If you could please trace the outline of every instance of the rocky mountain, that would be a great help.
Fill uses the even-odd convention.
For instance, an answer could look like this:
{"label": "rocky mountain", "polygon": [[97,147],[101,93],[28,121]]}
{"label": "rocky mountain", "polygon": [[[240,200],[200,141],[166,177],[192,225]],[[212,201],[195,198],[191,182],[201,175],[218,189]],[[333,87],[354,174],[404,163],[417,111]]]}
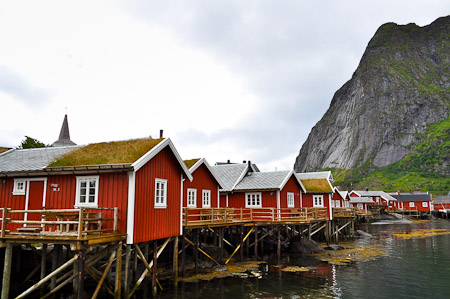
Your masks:
{"label": "rocky mountain", "polygon": [[360,167],[373,170],[397,162],[411,152],[420,141],[430,124],[441,122],[450,116],[450,16],[438,19],[428,26],[420,27],[415,24],[401,25],[388,23],[381,26],[370,41],[360,62],[351,79],[336,92],[327,111],[319,122],[313,127],[296,160],[294,167],[296,171],[310,171],[327,168],[338,169],[354,169]]}

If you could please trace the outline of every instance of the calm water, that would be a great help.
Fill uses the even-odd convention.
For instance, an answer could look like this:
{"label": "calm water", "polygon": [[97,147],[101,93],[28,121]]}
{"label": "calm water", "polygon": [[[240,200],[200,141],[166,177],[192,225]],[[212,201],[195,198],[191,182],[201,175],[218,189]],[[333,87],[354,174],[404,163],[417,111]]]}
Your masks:
{"label": "calm water", "polygon": [[[218,279],[207,282],[189,283],[180,284],[179,290],[165,290],[157,297],[162,298],[450,298],[450,235],[439,235],[431,237],[404,240],[394,237],[392,233],[403,233],[410,232],[416,229],[445,229],[450,230],[450,222],[446,220],[438,220],[419,223],[397,224],[390,222],[383,224],[369,224],[359,228],[373,235],[371,239],[361,239],[357,241],[367,244],[381,244],[387,255],[378,257],[375,261],[358,262],[343,266],[336,266],[320,263],[314,265],[315,270],[310,272],[294,273],[280,272],[275,270],[271,271],[271,267],[266,267],[262,279],[253,278],[230,278]],[[289,265],[305,266],[305,260],[290,258]]]}

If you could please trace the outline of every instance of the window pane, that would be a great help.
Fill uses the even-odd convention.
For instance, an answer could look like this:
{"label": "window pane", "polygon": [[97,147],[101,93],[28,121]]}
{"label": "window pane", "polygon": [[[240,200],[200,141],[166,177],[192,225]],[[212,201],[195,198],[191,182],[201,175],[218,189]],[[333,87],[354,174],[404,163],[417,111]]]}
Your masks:
{"label": "window pane", "polygon": [[95,187],[96,183],[95,185],[96,181],[94,180],[90,180],[89,183],[90,188],[95,188]]}
{"label": "window pane", "polygon": [[80,203],[85,203],[86,201],[86,196],[85,195],[81,195],[80,198]]}
{"label": "window pane", "polygon": [[94,195],[90,195],[89,197],[89,201],[90,203],[94,203],[95,201],[95,196]]}

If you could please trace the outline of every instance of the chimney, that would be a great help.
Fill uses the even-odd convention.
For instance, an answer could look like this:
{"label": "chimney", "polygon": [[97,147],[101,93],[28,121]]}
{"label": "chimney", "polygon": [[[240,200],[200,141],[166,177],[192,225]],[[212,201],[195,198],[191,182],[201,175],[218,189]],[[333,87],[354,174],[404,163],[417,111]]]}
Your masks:
{"label": "chimney", "polygon": [[243,160],[243,164],[247,163],[247,161],[245,160]]}
{"label": "chimney", "polygon": [[251,162],[249,159],[248,164],[249,171],[248,169],[249,172],[253,172],[252,165],[251,167]]}
{"label": "chimney", "polygon": [[227,164],[230,164],[230,160],[227,160]]}
{"label": "chimney", "polygon": [[164,138],[163,137],[163,130],[160,130],[160,139]]}

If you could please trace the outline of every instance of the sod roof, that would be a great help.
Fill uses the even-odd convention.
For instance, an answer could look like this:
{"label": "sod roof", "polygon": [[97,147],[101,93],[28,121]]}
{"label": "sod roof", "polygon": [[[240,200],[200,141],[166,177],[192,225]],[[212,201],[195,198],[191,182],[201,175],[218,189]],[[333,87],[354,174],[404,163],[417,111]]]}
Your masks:
{"label": "sod roof", "polygon": [[331,186],[327,179],[301,179],[301,181],[307,193],[318,192],[328,193],[332,193],[333,191]]}
{"label": "sod roof", "polygon": [[184,160],[184,162],[186,165],[188,169],[189,169],[197,163],[200,159],[201,158],[197,158],[197,159]]}
{"label": "sod roof", "polygon": [[133,163],[143,156],[146,153],[165,139],[160,139],[144,138],[142,139],[135,139],[120,141],[97,143],[87,145],[64,155],[58,158],[47,166],[50,167],[79,166],[82,165],[91,165],[114,164]]}
{"label": "sod roof", "polygon": [[10,150],[10,148],[0,147],[0,153],[6,152],[6,151]]}

